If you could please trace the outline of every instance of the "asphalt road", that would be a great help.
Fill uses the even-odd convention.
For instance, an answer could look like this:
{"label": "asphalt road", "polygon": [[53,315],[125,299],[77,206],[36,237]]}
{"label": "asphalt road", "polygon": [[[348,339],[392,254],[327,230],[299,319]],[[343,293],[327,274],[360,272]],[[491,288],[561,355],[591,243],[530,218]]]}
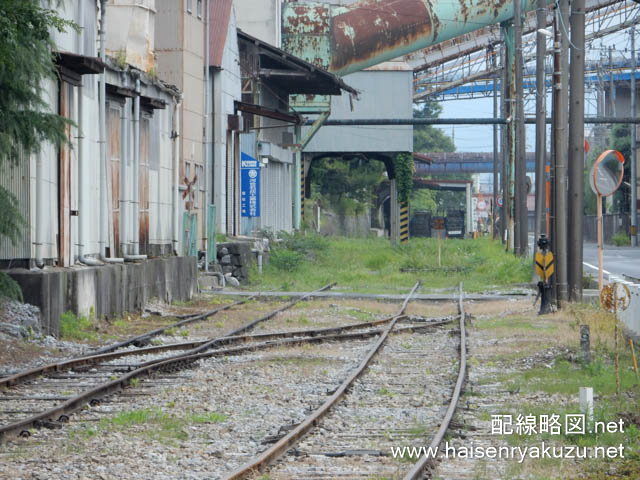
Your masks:
{"label": "asphalt road", "polygon": [[[640,280],[640,248],[622,247],[618,247],[611,245],[604,245],[604,276],[606,280],[610,274],[620,276],[627,275]],[[597,277],[598,271],[598,256],[597,245],[594,243],[584,243],[583,257],[584,271]]]}

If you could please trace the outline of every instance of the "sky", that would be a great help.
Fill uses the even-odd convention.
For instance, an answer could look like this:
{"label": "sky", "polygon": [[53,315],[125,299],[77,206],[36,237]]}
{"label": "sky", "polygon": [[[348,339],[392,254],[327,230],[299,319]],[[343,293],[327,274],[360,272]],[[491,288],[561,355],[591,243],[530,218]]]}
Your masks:
{"label": "sky", "polygon": [[[439,127],[446,135],[453,137],[458,152],[489,152],[493,150],[493,127],[489,125],[485,126],[467,125],[457,125]],[[441,118],[463,118],[468,117],[491,118],[493,114],[493,100],[490,96],[471,99],[449,100],[441,102],[442,109]],[[630,37],[628,29],[594,41],[587,45],[587,60],[598,60],[601,53],[606,53],[609,46],[613,47],[616,55],[630,58]],[[587,90],[585,94],[585,116],[595,116],[596,112],[595,97],[595,92]],[[535,140],[535,125],[526,125],[526,135],[527,151],[533,151]],[[535,104],[532,95],[525,105],[525,116],[535,116]],[[551,110],[551,93],[548,89],[547,96],[547,111],[549,117]],[[640,50],[640,29],[636,29],[636,36],[637,49]],[[547,139],[551,138],[548,131]]]}

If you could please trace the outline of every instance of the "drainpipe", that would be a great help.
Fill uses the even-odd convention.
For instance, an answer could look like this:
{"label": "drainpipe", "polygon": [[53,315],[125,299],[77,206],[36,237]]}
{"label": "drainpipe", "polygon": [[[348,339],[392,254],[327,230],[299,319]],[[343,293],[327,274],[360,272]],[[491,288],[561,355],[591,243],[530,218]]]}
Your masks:
{"label": "drainpipe", "polygon": [[131,245],[129,219],[130,206],[129,195],[129,178],[127,170],[131,153],[130,142],[130,124],[131,100],[125,97],[125,103],[122,112],[121,123],[122,127],[121,138],[120,177],[120,240],[123,256],[126,257],[126,254],[131,252]]}
{"label": "drainpipe", "polygon": [[133,127],[133,197],[130,202],[131,206],[132,222],[131,226],[132,228],[131,236],[133,245],[133,254],[123,256],[128,261],[142,260],[147,258],[147,255],[139,255],[139,228],[140,224],[139,215],[139,180],[140,158],[140,97],[141,87],[139,78],[137,76],[135,86],[136,96],[134,100],[134,109],[132,122]]}
{"label": "drainpipe", "polygon": [[87,170],[85,167],[85,148],[84,121],[84,101],[83,88],[79,87],[78,104],[78,173],[79,183],[78,187],[79,193],[79,222],[78,229],[79,233],[78,250],[78,261],[89,266],[97,266],[104,264],[94,258],[85,256],[85,223],[86,219],[89,215],[89,210],[86,206],[86,194],[85,189],[87,185],[85,178]]}
{"label": "drainpipe", "polygon": [[36,264],[38,268],[44,268],[44,263],[42,250],[43,244],[43,212],[45,207],[44,204],[45,198],[42,178],[43,174],[43,167],[42,152],[40,152],[37,157],[36,166],[36,223],[35,242]]}
{"label": "drainpipe", "polygon": [[[85,210],[86,200],[86,194],[85,189],[87,185],[85,178],[87,169],[85,167],[85,146],[84,123],[84,103],[83,86],[78,87],[78,116],[77,120],[78,126],[78,184],[79,205],[78,228],[78,261],[89,266],[98,266],[103,264],[94,258],[89,257],[85,257],[85,222],[88,215],[88,209]],[[80,28],[78,37],[79,41],[79,50],[83,55],[86,54],[84,47],[84,6],[85,2],[81,1],[79,7]],[[83,85],[85,80],[83,76]]]}
{"label": "drainpipe", "polygon": [[209,66],[210,44],[210,0],[206,1],[206,28],[205,55],[205,63],[204,67],[205,81],[204,107],[205,119],[204,160],[203,164],[205,188],[205,194],[203,220],[203,228],[204,232],[203,239],[203,245],[205,253],[205,263],[204,267],[205,273],[209,271],[208,245],[209,241],[208,234],[208,214],[210,201],[209,178],[209,171],[208,167],[210,156],[210,120],[211,116],[210,109],[210,95],[211,91]]}
{"label": "drainpipe", "polygon": [[[100,259],[106,263],[121,263],[125,260],[121,258],[108,258],[106,255],[106,247],[108,232],[107,178],[107,174],[106,133],[106,68],[100,76],[99,93],[99,124],[100,136],[99,140],[100,152],[100,239]],[[106,62],[105,49],[106,9],[106,0],[100,0],[101,12],[100,45],[100,57],[103,62]]]}
{"label": "drainpipe", "polygon": [[179,256],[179,169],[180,135],[180,111],[182,100],[182,93],[176,99],[174,96],[174,127],[172,135],[173,139],[173,170],[172,174],[173,186],[172,208],[173,212],[172,219],[173,241],[172,239],[174,255]]}

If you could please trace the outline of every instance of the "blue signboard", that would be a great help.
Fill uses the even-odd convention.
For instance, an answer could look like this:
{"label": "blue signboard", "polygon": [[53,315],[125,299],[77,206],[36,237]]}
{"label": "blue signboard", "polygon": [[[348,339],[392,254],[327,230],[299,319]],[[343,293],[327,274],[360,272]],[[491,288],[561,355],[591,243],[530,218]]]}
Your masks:
{"label": "blue signboard", "polygon": [[260,165],[258,160],[244,153],[241,153],[241,217],[260,217]]}

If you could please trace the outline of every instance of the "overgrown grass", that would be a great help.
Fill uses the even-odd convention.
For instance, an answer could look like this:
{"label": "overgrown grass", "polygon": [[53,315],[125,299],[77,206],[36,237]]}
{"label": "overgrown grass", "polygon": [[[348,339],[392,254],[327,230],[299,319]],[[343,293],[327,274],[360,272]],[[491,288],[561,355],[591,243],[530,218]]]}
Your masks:
{"label": "overgrown grass", "polygon": [[441,266],[438,266],[437,239],[412,239],[407,246],[391,247],[388,240],[382,238],[354,239],[335,237],[327,239],[314,235],[296,235],[289,237],[272,251],[269,262],[260,276],[255,268],[251,273],[252,288],[276,290],[312,290],[333,281],[338,281],[338,289],[350,291],[383,293],[390,292],[404,292],[419,279],[423,280],[424,288],[442,289],[455,287],[463,280],[466,291],[479,291],[494,286],[507,286],[514,283],[528,282],[531,278],[531,262],[521,260],[510,253],[505,252],[502,245],[489,239],[465,240],[449,239],[442,241]]}
{"label": "overgrown grass", "polygon": [[631,239],[629,235],[628,235],[623,231],[619,231],[616,235],[612,236],[611,240],[614,245],[619,246],[627,246],[631,245]]}
{"label": "overgrown grass", "polygon": [[[575,395],[581,387],[593,387],[595,395],[614,395],[616,391],[616,380],[613,354],[609,352],[598,356],[588,365],[579,365],[571,363],[563,359],[557,359],[551,369],[544,367],[538,367],[525,371],[522,376],[523,385],[529,391],[541,391],[551,394]],[[636,378],[632,366],[631,354],[622,345],[619,362],[620,389],[623,391],[632,389],[636,383]]]}
{"label": "overgrown grass", "polygon": [[68,311],[61,315],[59,325],[59,333],[61,338],[65,339],[94,341],[98,340],[98,336],[90,319],[84,316],[77,316],[72,312]]}
{"label": "overgrown grass", "polygon": [[102,432],[119,431],[123,430],[134,431],[152,439],[165,443],[173,443],[177,441],[183,441],[188,439],[187,426],[195,424],[220,423],[225,421],[228,417],[222,413],[214,412],[197,413],[191,412],[182,417],[166,413],[159,408],[144,408],[135,410],[123,411],[109,418],[103,418],[96,425],[76,430],[74,435],[83,438],[92,437]]}

